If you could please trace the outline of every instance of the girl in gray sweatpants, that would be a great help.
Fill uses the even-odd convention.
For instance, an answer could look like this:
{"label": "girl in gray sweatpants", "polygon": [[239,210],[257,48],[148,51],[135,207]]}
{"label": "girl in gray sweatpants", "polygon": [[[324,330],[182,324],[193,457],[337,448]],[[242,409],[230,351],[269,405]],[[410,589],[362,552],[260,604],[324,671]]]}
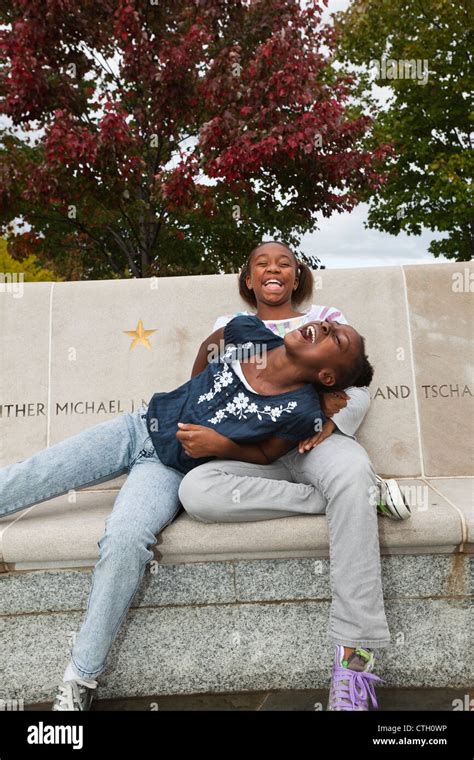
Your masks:
{"label": "girl in gray sweatpants", "polygon": [[[179,499],[190,516],[204,522],[235,522],[265,520],[301,514],[326,514],[329,530],[332,601],[329,624],[329,636],[336,648],[328,710],[368,710],[368,693],[376,705],[372,682],[379,679],[371,673],[374,661],[372,648],[387,647],[391,641],[384,608],[376,501],[373,496],[378,491],[377,477],[367,453],[354,436],[366,413],[370,402],[368,388],[350,387],[341,401],[325,393],[327,408],[338,409],[319,434],[305,441],[305,454],[295,448],[271,464],[261,465],[229,460],[214,460],[191,470],[180,483]],[[275,333],[282,335],[313,320],[331,320],[348,324],[343,314],[333,307],[313,305],[305,311],[297,311],[295,306],[311,297],[313,282],[311,270],[298,261],[290,249],[280,243],[259,244],[252,252],[239,277],[239,293],[253,308],[253,312]],[[212,334],[202,345],[193,368],[193,375],[203,369],[213,338]],[[214,326],[215,331],[227,323],[235,314],[218,318]]]}

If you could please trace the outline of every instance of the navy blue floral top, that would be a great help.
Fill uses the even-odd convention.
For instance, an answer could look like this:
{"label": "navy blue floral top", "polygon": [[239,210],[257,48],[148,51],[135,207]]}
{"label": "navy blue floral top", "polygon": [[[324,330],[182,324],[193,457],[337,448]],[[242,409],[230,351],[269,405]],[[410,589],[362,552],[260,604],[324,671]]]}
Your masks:
{"label": "navy blue floral top", "polygon": [[215,361],[209,362],[203,371],[173,391],[153,394],[149,404],[146,418],[148,431],[158,456],[164,464],[184,473],[216,457],[194,458],[186,453],[176,436],[178,422],[191,423],[210,427],[237,443],[254,443],[273,435],[296,442],[314,434],[316,420],[326,421],[316,389],[309,383],[296,390],[268,396],[255,393],[249,390],[230,365],[237,356],[245,360],[245,350],[252,352],[258,357],[258,352],[268,351],[284,343],[283,338],[274,334],[256,315],[236,316],[224,327],[224,351]]}

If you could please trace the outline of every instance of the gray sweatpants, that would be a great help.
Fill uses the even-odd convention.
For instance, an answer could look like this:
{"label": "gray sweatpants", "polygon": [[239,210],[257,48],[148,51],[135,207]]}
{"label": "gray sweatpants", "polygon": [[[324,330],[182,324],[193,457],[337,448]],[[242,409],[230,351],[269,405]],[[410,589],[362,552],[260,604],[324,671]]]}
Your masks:
{"label": "gray sweatpants", "polygon": [[327,514],[330,542],[330,577],[332,601],[329,625],[329,636],[333,643],[352,647],[361,646],[376,648],[389,646],[391,638],[386,619],[383,599],[377,512],[373,496],[377,478],[366,450],[354,439],[337,431],[304,455],[295,448],[270,465],[260,465],[231,460],[213,460],[190,471],[180,483],[179,499],[191,517],[204,522],[236,522],[264,520],[301,514]]}

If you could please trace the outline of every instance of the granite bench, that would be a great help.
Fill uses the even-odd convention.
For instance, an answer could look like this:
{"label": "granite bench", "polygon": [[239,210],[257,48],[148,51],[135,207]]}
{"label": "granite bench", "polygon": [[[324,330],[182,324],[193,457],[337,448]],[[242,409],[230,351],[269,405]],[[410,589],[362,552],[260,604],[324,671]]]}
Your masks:
{"label": "granite bench", "polygon": [[[394,646],[380,652],[380,672],[390,685],[467,687],[474,682],[468,641],[472,615],[474,524],[472,463],[473,459],[472,306],[474,267],[468,263],[317,271],[313,302],[337,305],[364,336],[374,369],[370,409],[357,434],[379,475],[397,478],[412,507],[412,518],[400,524],[379,516],[384,594]],[[182,512],[159,536],[154,557],[112,649],[109,666],[101,678],[101,697],[317,687],[327,685],[332,654],[326,634],[330,600],[328,531],[325,515],[301,516],[249,523],[201,523]],[[218,315],[245,308],[238,295],[236,274],[176,278],[49,283],[0,282],[2,361],[0,397],[0,467],[22,459],[77,432],[148,402],[153,392],[173,388],[188,379],[197,349]],[[49,700],[69,656],[70,639],[82,621],[105,522],[124,477],[70,493],[0,519],[0,626],[2,633],[0,699],[23,698],[26,703]],[[445,668],[432,666],[451,646],[457,655]],[[140,341],[140,324],[149,336]]]}

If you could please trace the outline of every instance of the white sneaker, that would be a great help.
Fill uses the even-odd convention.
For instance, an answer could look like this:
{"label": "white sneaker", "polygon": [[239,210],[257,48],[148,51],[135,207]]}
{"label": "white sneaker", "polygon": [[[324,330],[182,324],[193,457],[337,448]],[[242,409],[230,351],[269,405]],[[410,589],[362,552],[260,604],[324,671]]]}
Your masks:
{"label": "white sneaker", "polygon": [[89,681],[84,681],[78,679],[63,682],[59,685],[57,694],[54,701],[51,709],[54,711],[85,711],[89,710],[93,697],[93,691],[98,687],[98,681],[93,680]]}
{"label": "white sneaker", "polygon": [[394,479],[385,480],[377,476],[377,480],[380,490],[380,498],[377,507],[378,514],[382,515],[394,520],[405,520],[411,517],[411,510],[396,480]]}

